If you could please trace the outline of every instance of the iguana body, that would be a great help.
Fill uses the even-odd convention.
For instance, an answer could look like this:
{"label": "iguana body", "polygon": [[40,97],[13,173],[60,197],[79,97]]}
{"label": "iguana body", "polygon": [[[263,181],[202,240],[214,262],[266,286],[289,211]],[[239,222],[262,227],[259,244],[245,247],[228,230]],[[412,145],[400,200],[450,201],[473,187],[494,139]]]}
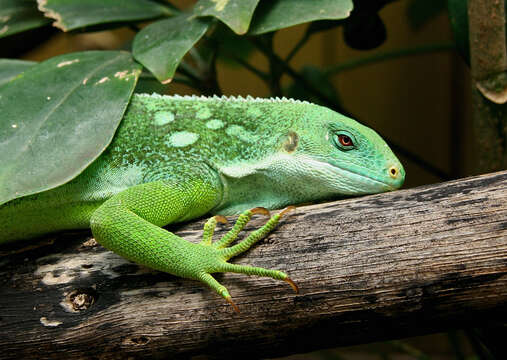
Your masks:
{"label": "iguana body", "polygon": [[[274,228],[279,218],[276,214],[265,226],[238,245],[227,248],[254,212],[247,210],[259,206],[271,209],[281,208],[287,205],[333,198],[343,195],[354,195],[381,192],[398,188],[404,181],[404,169],[386,144],[374,131],[326,108],[304,102],[283,99],[217,98],[146,95],[135,95],[109,147],[81,174],[69,183],[48,191],[14,200],[0,206],[0,244],[65,229],[91,228],[97,241],[114,252],[143,265],[180,276],[202,280],[230,301],[228,291],[211,277],[210,273],[231,271],[266,276],[286,280],[287,275],[279,271],[237,266],[225,261],[243,251]],[[206,225],[202,244],[193,244],[161,228],[165,225],[196,218],[208,213],[229,215],[244,212],[229,236],[211,245],[211,236],[218,217],[212,218]]]}

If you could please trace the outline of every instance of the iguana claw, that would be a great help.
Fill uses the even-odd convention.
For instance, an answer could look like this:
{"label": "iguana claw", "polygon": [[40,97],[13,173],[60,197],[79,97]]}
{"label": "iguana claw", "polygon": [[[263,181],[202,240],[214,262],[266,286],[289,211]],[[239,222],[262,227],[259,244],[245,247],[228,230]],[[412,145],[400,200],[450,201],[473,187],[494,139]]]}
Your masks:
{"label": "iguana claw", "polygon": [[294,293],[299,294],[299,289],[297,285],[288,277],[282,280],[286,282],[292,287],[292,289],[296,292]]}
{"label": "iguana claw", "polygon": [[225,297],[226,301],[234,308],[235,312],[240,313],[239,307],[233,302],[231,297]]}
{"label": "iguana claw", "polygon": [[268,216],[270,216],[270,214],[269,210],[263,207],[257,207],[249,210],[253,214],[260,214]]}
{"label": "iguana claw", "polygon": [[289,206],[282,210],[279,214],[280,217],[284,216],[286,214],[291,211],[295,210],[296,208],[296,207],[292,205],[290,206]]}

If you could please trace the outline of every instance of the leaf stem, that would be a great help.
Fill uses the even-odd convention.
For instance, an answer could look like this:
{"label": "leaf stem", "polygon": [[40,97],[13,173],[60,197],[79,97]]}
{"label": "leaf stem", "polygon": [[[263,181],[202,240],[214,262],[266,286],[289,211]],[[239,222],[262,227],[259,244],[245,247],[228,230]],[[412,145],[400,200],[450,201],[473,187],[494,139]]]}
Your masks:
{"label": "leaf stem", "polygon": [[212,50],[211,56],[207,65],[205,72],[205,78],[206,82],[205,83],[208,90],[203,94],[208,95],[217,95],[222,96],[222,91],[218,82],[217,75],[216,66],[216,62],[218,54],[218,48],[214,47]]}
{"label": "leaf stem", "polygon": [[453,43],[442,43],[440,44],[430,44],[412,48],[398,49],[374,54],[371,56],[355,59],[330,67],[324,71],[326,75],[334,75],[341,72],[362,66],[403,57],[423,54],[435,52],[442,52],[457,49]]}
{"label": "leaf stem", "polygon": [[276,54],[273,49],[273,40],[274,34],[270,33],[263,36],[257,42],[262,48],[266,50],[264,53],[268,58],[269,62],[270,75],[268,79],[268,83],[272,93],[272,95],[280,97],[283,95],[281,86],[280,81],[282,76],[285,71],[284,66],[285,62],[280,58]]}
{"label": "leaf stem", "polygon": [[289,63],[296,54],[306,43],[309,39],[311,35],[308,30],[307,30],[297,43],[293,48],[285,59],[285,62]]}
{"label": "leaf stem", "polygon": [[198,83],[199,83],[203,80],[200,77],[200,76],[196,70],[190,65],[184,61],[181,61],[179,66],[177,70],[189,78]]}
{"label": "leaf stem", "polygon": [[197,49],[194,47],[192,47],[189,51],[190,56],[192,57],[196,64],[198,69],[201,70],[205,69],[207,65],[206,66],[206,62],[199,53]]}
{"label": "leaf stem", "polygon": [[184,84],[190,87],[195,88],[195,86],[194,82],[190,81],[189,79],[184,76],[174,76],[172,81],[173,83],[177,83]]}
{"label": "leaf stem", "polygon": [[293,68],[277,55],[274,52],[272,48],[268,47],[261,42],[256,39],[250,39],[253,43],[270,61],[270,65],[275,62],[276,62],[279,67],[282,71],[282,75],[284,71],[303,87],[310,92],[319,99],[322,103],[331,108],[338,111],[343,112],[340,106],[330,99],[318,89],[316,88],[300,74],[296,71]]}
{"label": "leaf stem", "polygon": [[205,39],[213,46],[217,47],[221,54],[223,56],[231,60],[236,62],[251,72],[265,82],[269,82],[269,75],[266,73],[258,69],[249,63],[244,59],[237,55],[232,53],[223,47],[220,47],[220,45],[214,38],[205,36]]}
{"label": "leaf stem", "polygon": [[266,73],[258,69],[249,63],[245,60],[237,56],[233,55],[229,53],[225,53],[221,55],[224,56],[236,62],[257,76],[264,81],[269,82],[269,75]]}

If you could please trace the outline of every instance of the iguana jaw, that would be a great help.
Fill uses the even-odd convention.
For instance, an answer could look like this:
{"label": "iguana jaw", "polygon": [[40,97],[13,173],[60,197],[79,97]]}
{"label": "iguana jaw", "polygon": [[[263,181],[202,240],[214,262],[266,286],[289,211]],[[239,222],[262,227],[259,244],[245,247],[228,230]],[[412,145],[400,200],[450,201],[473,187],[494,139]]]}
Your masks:
{"label": "iguana jaw", "polygon": [[385,181],[380,180],[371,176],[357,172],[354,172],[335,165],[329,165],[335,168],[339,169],[340,176],[341,175],[346,173],[346,177],[356,179],[362,179],[362,181],[358,181],[358,183],[367,184],[372,183],[374,186],[371,191],[373,193],[388,191],[392,191],[397,189],[402,186],[402,182],[397,184],[395,183],[389,183]]}
{"label": "iguana jaw", "polygon": [[[312,178],[313,185],[321,188],[321,191],[325,191],[332,195],[359,195],[391,191],[402,186],[404,179],[404,171],[400,163],[395,161],[386,165],[385,177],[378,174],[368,173],[368,169],[359,167],[353,168],[354,167],[346,168],[342,165],[334,164],[306,155],[300,155],[294,157],[299,169],[301,178]],[[394,165],[398,169],[399,175],[397,179],[390,178],[386,170]]]}
{"label": "iguana jaw", "polygon": [[[390,191],[402,185],[381,180],[372,176],[339,167],[306,154],[288,154],[278,153],[260,161],[247,163],[240,163],[220,167],[219,172],[222,176],[225,190],[224,203],[219,206],[221,213],[223,208],[230,206],[229,202],[236,203],[239,199],[231,198],[231,194],[235,192],[234,186],[240,178],[245,188],[240,192],[244,198],[246,191],[251,197],[252,205],[274,208],[291,204],[328,199],[338,198],[344,195],[360,195]],[[240,210],[244,209],[238,204],[234,204]]]}

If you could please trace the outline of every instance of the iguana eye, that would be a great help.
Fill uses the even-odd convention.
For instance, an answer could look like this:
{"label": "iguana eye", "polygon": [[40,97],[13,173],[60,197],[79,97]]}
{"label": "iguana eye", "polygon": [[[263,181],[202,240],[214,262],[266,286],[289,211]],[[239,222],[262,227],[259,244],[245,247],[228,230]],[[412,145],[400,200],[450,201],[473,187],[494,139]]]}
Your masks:
{"label": "iguana eye", "polygon": [[352,135],[347,132],[343,131],[339,131],[333,134],[333,142],[337,148],[338,148],[342,150],[350,150],[354,148],[355,148],[355,141]]}
{"label": "iguana eye", "polygon": [[353,143],[349,136],[345,135],[338,135],[338,139],[341,145],[343,145],[345,147],[353,146]]}

